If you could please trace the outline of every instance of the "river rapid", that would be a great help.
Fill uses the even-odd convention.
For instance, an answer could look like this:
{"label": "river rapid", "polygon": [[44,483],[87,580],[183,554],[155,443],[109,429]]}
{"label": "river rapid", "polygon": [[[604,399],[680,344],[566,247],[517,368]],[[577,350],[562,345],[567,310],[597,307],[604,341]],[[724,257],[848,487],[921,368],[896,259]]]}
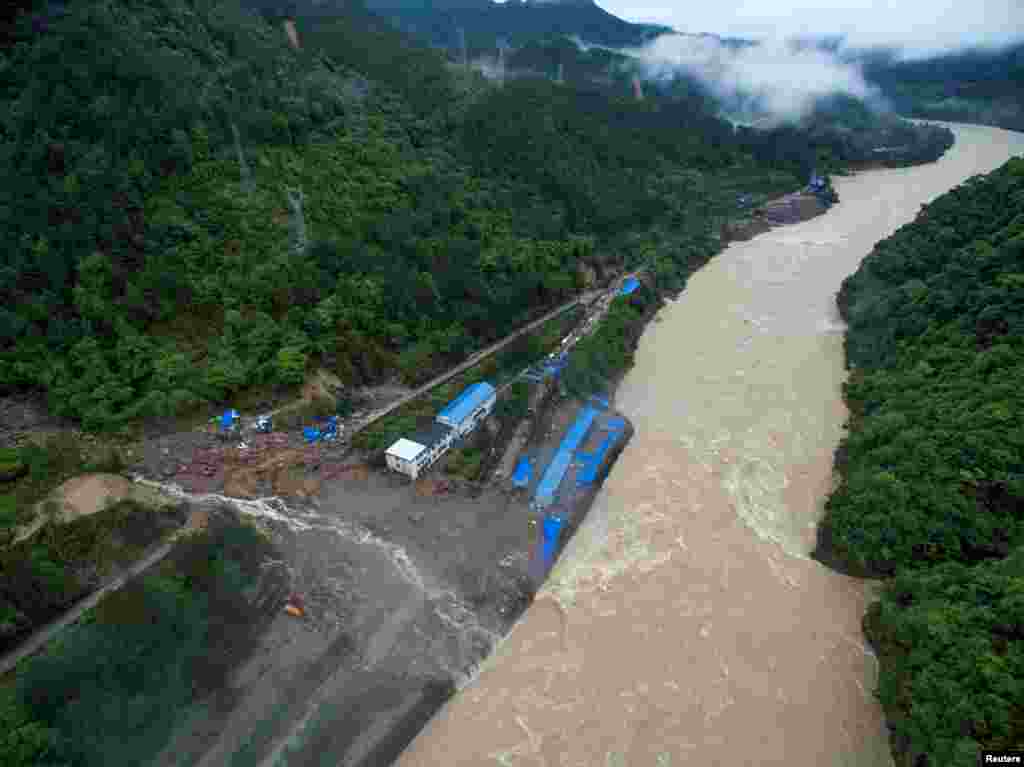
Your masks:
{"label": "river rapid", "polygon": [[841,201],[824,216],[731,245],[691,279],[684,294],[666,305],[642,337],[634,366],[617,393],[615,406],[633,420],[637,432],[612,471],[588,517],[562,556],[537,600],[472,683],[447,705],[403,754],[400,767],[441,764],[606,767],[666,767],[689,764],[883,767],[892,764],[883,714],[873,695],[878,667],[859,626],[876,584],[843,576],[808,558],[831,484],[833,452],[843,434],[844,327],[835,308],[835,293],[875,244],[915,217],[924,204],[976,174],[989,172],[1024,150],[1024,135],[987,127],[953,126],[958,141],[937,163],[908,169],[874,170],[834,180]]}

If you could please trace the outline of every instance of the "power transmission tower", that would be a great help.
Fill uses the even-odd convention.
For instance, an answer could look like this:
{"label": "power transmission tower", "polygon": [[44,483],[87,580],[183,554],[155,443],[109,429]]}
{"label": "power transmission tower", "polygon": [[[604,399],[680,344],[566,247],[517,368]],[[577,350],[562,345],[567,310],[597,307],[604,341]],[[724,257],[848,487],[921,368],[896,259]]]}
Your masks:
{"label": "power transmission tower", "polygon": [[251,196],[253,189],[253,180],[251,170],[244,155],[241,143],[240,134],[236,124],[232,122],[231,125],[237,155],[240,168],[241,186],[243,192],[247,197]]}
{"label": "power transmission tower", "polygon": [[304,197],[302,189],[286,189],[289,205],[291,209],[290,224],[291,244],[292,252],[297,255],[303,255],[306,251],[308,243],[303,207]]}
{"label": "power transmission tower", "polygon": [[507,45],[504,39],[500,39],[497,44],[499,53],[498,60],[498,77],[499,85],[503,85],[505,80],[505,54]]}

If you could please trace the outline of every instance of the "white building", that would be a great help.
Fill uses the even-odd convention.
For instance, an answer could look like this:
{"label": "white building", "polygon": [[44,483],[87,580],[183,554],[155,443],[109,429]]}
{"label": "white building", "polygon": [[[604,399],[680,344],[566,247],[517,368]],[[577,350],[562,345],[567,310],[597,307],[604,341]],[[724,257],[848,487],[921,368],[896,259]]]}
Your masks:
{"label": "white building", "polygon": [[446,425],[435,422],[430,428],[419,432],[410,438],[401,438],[391,445],[385,453],[387,465],[392,469],[415,479],[447,451],[459,436],[455,431]]}
{"label": "white building", "polygon": [[386,463],[390,469],[407,475],[415,479],[427,459],[427,447],[419,443],[405,438],[401,438],[391,445],[386,452]]}
{"label": "white building", "polygon": [[409,438],[400,438],[387,449],[385,456],[389,468],[416,479],[420,473],[437,461],[456,441],[474,430],[492,411],[496,401],[496,391],[490,384],[482,382],[470,386],[438,414],[431,428]]}

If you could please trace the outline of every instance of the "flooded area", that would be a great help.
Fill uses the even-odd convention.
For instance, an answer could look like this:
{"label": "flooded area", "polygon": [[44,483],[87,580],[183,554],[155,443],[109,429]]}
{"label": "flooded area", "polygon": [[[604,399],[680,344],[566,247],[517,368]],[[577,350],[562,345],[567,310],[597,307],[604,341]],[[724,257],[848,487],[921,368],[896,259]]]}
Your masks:
{"label": "flooded area", "polygon": [[632,767],[707,764],[880,767],[892,764],[882,710],[873,697],[877,666],[859,626],[875,584],[836,574],[808,557],[832,479],[832,461],[846,415],[840,392],[844,378],[843,329],[834,294],[874,244],[914,218],[921,206],[975,174],[988,172],[1024,150],[1024,135],[987,127],[953,126],[958,142],[939,162],[917,168],[876,170],[833,180],[841,201],[824,216],[733,244],[690,279],[686,291],[648,327],[614,405],[637,430],[533,605],[478,675],[426,728],[399,760],[401,767],[442,764],[528,766]]}
{"label": "flooded area", "polygon": [[190,712],[152,765],[231,765],[261,767],[316,764],[327,758],[344,765],[389,764],[456,687],[465,684],[526,603],[529,587],[526,575],[528,532],[524,510],[512,505],[509,497],[495,490],[484,496],[421,497],[403,478],[371,473],[361,478],[332,481],[318,500],[304,504],[273,499],[244,500],[184,493],[194,504],[222,503],[261,523],[278,546],[282,560],[270,563],[287,571],[288,591],[301,596],[302,614],[297,620],[273,604],[279,615],[260,637],[260,644],[231,674],[228,683]]}
{"label": "flooded area", "polygon": [[[407,744],[455,691],[471,683],[483,661],[523,613],[543,579],[555,552],[542,548],[525,488],[444,478],[440,470],[415,480],[356,463],[324,480],[316,496],[249,499],[198,491],[191,473],[189,489],[137,475],[135,481],[202,509],[224,507],[257,523],[275,545],[275,558],[263,565],[281,571],[287,592],[265,603],[266,630],[260,631],[257,646],[235,656],[223,679],[210,686],[213,692],[184,711],[169,741],[150,767],[291,767],[326,763],[362,767],[393,764]],[[628,424],[607,409],[607,402],[584,406],[573,400],[553,396],[537,417],[541,424],[523,448],[549,462],[565,426],[585,410],[593,415],[594,432],[587,460],[567,470],[566,492],[555,487],[550,499],[570,528],[580,523],[615,455],[628,440]],[[614,449],[591,445],[601,435],[610,443],[608,427],[620,424]],[[218,478],[199,479],[201,486]]]}

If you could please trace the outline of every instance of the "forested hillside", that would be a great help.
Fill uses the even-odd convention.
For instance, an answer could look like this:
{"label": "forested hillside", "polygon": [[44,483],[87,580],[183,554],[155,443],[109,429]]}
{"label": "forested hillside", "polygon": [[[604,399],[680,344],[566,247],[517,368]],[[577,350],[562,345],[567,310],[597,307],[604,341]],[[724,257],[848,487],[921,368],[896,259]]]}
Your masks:
{"label": "forested hillside", "polygon": [[866,632],[880,650],[882,665],[880,696],[890,717],[895,744],[905,765],[974,765],[979,746],[998,748],[1024,744],[1024,463],[1024,196],[1024,158],[1015,159],[986,177],[976,177],[926,206],[916,220],[880,243],[843,286],[837,301],[849,326],[846,343],[850,378],[844,390],[850,410],[850,430],[836,455],[843,481],[827,502],[827,514],[819,533],[819,555],[859,573],[895,576],[866,620]]}
{"label": "forested hillside", "polygon": [[[536,162],[501,157],[506,147],[484,144],[509,113],[545,104],[538,95],[512,88],[506,101],[492,88],[460,89],[438,54],[410,45],[386,23],[358,10],[314,23],[300,20],[303,50],[291,50],[280,27],[229,2],[117,2],[97,0],[72,6],[43,32],[24,21],[18,44],[3,58],[3,155],[16,180],[0,192],[4,238],[0,314],[0,386],[46,390],[53,411],[99,429],[223,400],[252,385],[294,385],[314,360],[330,365],[350,383],[372,382],[399,373],[419,380],[579,288],[611,253],[594,253],[593,232],[651,218],[628,199],[617,200],[605,154],[615,148],[618,168],[633,162],[641,203],[653,199],[642,183],[681,168],[681,160],[632,137],[640,126],[617,127],[595,144],[587,137],[584,93],[545,106],[559,122],[539,118],[514,138],[516,146],[537,135]],[[676,143],[707,165],[741,156],[692,124],[677,131]],[[597,105],[606,123],[622,113],[623,106]],[[780,189],[799,183],[791,177],[772,182]],[[557,156],[559,161],[545,171],[537,162]]]}
{"label": "forested hillside", "polygon": [[368,0],[367,6],[392,20],[396,25],[435,46],[459,49],[464,41],[470,57],[493,49],[500,39],[515,45],[548,35],[578,36],[592,43],[620,47],[640,45],[659,34],[671,31],[669,27],[628,22],[609,13],[590,0],[531,2],[512,1],[501,3],[484,0]]}
{"label": "forested hillside", "polygon": [[66,6],[40,4],[12,28],[16,43],[0,58],[0,150],[12,180],[0,192],[3,244],[0,267],[0,389],[45,392],[53,413],[81,420],[87,429],[119,428],[150,417],[202,411],[254,388],[289,389],[315,364],[331,368],[352,386],[400,377],[417,382],[626,263],[652,264],[664,285],[678,285],[696,258],[714,251],[721,221],[734,214],[737,193],[777,194],[800,186],[825,145],[793,128],[786,142],[734,132],[704,92],[667,87],[640,102],[606,89],[520,80],[500,88],[472,72],[453,71],[442,53],[421,47],[357,3],[328,4],[296,20],[301,48],[289,46],[281,21],[288,9],[267,2],[247,11],[235,0],[87,0]]}
{"label": "forested hillside", "polygon": [[989,124],[1013,130],[1024,130],[1024,42],[995,51],[969,50],[913,61],[898,61],[884,52],[864,57],[866,77],[879,86],[900,112],[918,117],[951,121]]}

